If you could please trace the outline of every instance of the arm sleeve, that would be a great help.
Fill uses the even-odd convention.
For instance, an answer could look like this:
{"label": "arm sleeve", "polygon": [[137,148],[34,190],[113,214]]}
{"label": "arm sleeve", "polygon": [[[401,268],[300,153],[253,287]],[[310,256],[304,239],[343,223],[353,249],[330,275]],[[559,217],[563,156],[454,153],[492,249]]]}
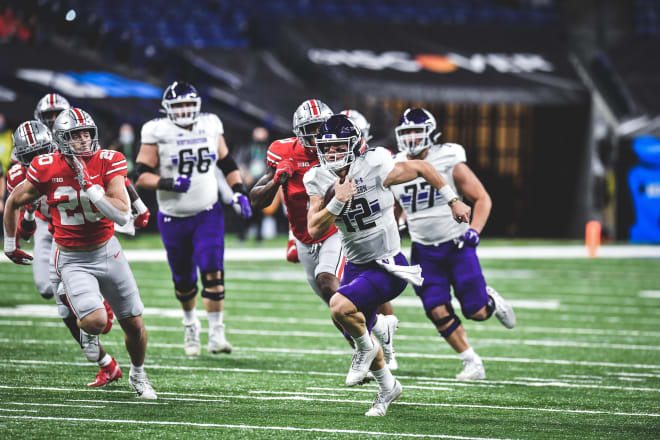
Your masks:
{"label": "arm sleeve", "polygon": [[116,176],[118,175],[126,177],[127,173],[127,163],[124,154],[116,151],[104,150],[109,152],[107,155],[102,155],[102,179],[105,186]]}
{"label": "arm sleeve", "polygon": [[217,132],[218,135],[224,135],[224,127],[222,122],[219,117],[215,114],[209,114],[209,117],[211,121],[211,125],[214,127]]}

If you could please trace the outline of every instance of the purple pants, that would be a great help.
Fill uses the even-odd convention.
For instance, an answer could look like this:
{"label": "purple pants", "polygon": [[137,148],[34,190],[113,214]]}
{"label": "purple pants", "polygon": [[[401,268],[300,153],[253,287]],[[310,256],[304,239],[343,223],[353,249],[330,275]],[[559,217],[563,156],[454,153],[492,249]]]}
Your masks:
{"label": "purple pants", "polygon": [[486,291],[486,284],[475,248],[466,245],[460,250],[452,240],[436,246],[413,243],[411,254],[411,264],[421,264],[424,282],[422,286],[414,287],[417,295],[421,298],[424,308],[428,315],[432,309],[440,305],[449,304],[451,300],[450,285],[454,287],[454,294],[460,303],[463,315],[469,317],[478,311],[488,303],[489,298]]}
{"label": "purple pants", "polygon": [[189,217],[177,217],[169,216],[159,212],[157,216],[159,230],[167,253],[168,262],[171,270],[175,287],[179,292],[187,292],[197,285],[197,268],[202,272],[223,270],[224,246],[224,217],[221,203],[216,203],[212,208]]}
{"label": "purple pants", "polygon": [[[406,286],[407,282],[389,273],[373,262],[358,265],[350,262],[346,262],[340,288],[337,291],[348,298],[366,318],[369,333],[375,321],[377,306],[392,300],[402,293]],[[403,253],[399,253],[394,258],[395,263],[399,265],[409,265]]]}

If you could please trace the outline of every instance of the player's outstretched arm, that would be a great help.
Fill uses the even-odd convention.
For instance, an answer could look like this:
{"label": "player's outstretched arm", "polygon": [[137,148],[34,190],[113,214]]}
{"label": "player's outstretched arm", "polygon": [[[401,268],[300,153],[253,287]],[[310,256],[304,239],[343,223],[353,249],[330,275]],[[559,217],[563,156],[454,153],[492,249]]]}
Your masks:
{"label": "player's outstretched arm", "polygon": [[454,219],[459,223],[464,222],[468,223],[470,220],[471,208],[460,201],[454,191],[447,184],[445,180],[430,163],[422,160],[410,160],[403,162],[397,162],[392,169],[383,183],[383,186],[388,187],[394,184],[398,184],[407,182],[421,176],[434,187],[445,199],[451,208]]}
{"label": "player's outstretched arm", "polygon": [[137,178],[135,185],[139,188],[154,190],[159,188],[159,184],[160,176],[157,171],[159,160],[157,144],[147,144],[143,143],[140,147],[138,155],[136,159],[136,170]]}
{"label": "player's outstretched arm", "polygon": [[38,189],[30,182],[25,180],[13,190],[6,202],[3,221],[4,233],[4,252],[12,261],[18,264],[30,264],[31,257],[20,250],[16,249],[16,235],[21,207],[38,199],[41,195]]}
{"label": "player's outstretched arm", "polygon": [[465,163],[459,163],[454,167],[453,174],[454,181],[458,191],[473,203],[473,211],[472,215],[471,228],[475,230],[480,234],[485,226],[489,216],[492,206],[492,201],[488,193],[480,180]]}
{"label": "player's outstretched arm", "polygon": [[280,183],[274,179],[275,173],[275,168],[269,167],[268,166],[266,174],[257,181],[250,191],[249,195],[252,206],[256,209],[264,209],[272,203],[280,187]]}

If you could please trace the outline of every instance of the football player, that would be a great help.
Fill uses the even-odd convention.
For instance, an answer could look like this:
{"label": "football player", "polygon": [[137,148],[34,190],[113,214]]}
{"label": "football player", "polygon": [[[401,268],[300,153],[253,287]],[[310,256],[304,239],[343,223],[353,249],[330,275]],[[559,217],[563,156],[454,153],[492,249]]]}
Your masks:
{"label": "football player", "polygon": [[370,336],[378,305],[396,298],[405,288],[406,281],[421,285],[421,268],[410,267],[401,251],[399,233],[393,211],[394,199],[388,188],[394,184],[406,182],[423,175],[443,196],[443,202],[450,204],[454,219],[462,223],[469,220],[470,208],[458,200],[453,191],[430,165],[422,161],[403,162],[395,164],[391,152],[381,147],[369,149],[356,125],[345,115],[339,114],[331,117],[322,125],[316,137],[316,142],[320,165],[313,168],[304,176],[304,183],[310,198],[308,221],[309,235],[314,238],[321,236],[337,222],[342,234],[342,244],[347,260],[341,284],[329,301],[332,316],[354,340],[357,345],[346,380],[347,386],[357,385],[371,369],[379,386],[379,392],[366,416],[385,416],[388,407],[402,392],[401,385],[392,375],[383,358],[383,352],[378,342]]}
{"label": "football player", "polygon": [[[45,196],[41,196],[36,202],[27,206],[23,212],[17,229],[18,235],[16,241],[18,247],[19,237],[27,241],[34,235],[34,245],[33,276],[38,290],[43,298],[51,298],[61,283],[54,277],[49,262],[53,239],[49,226],[50,216]],[[25,180],[30,163],[34,157],[54,152],[55,147],[50,130],[43,124],[37,121],[26,121],[18,127],[13,136],[13,151],[18,162],[10,168],[7,188],[10,193]],[[78,326],[76,318],[60,295],[55,295],[58,313],[74,338],[82,348],[87,359],[100,365],[95,380],[86,385],[92,387],[103,386],[122,377],[121,369],[114,359],[105,352],[96,335],[85,334]],[[108,313],[108,322],[102,333],[108,333],[112,326],[113,312],[104,300],[104,305]]]}
{"label": "football player", "polygon": [[[389,302],[379,305],[375,322],[372,331],[381,344],[383,351],[385,361],[392,372],[398,369],[398,363],[396,359],[393,344],[393,335],[394,331],[398,326],[399,321],[393,313],[392,303]],[[360,131],[367,145],[372,138],[370,134],[370,124],[364,116],[358,110],[352,109],[346,109],[338,113],[343,114],[352,120]],[[392,332],[385,333],[390,330]]]}
{"label": "football player", "polygon": [[196,89],[190,84],[177,81],[168,86],[163,94],[162,105],[167,117],[150,120],[142,126],[141,145],[136,162],[137,187],[156,190],[159,209],[158,224],[172,274],[176,296],[183,310],[184,350],[189,357],[201,354],[201,324],[196,315],[197,269],[201,272],[203,290],[201,294],[209,320],[208,353],[231,353],[232,347],[226,338],[223,314],[225,293],[224,282],[224,220],[222,204],[218,200],[219,184],[214,171],[216,166],[222,171],[233,191],[233,207],[244,218],[249,218],[252,214],[247,192],[236,163],[230,155],[223,134],[223,124],[215,114],[200,113],[201,99]]}
{"label": "football player", "polygon": [[[51,264],[62,284],[67,303],[77,319],[77,324],[87,335],[101,334],[108,325],[108,314],[103,302],[104,298],[111,307],[126,335],[126,345],[131,361],[129,382],[140,398],[155,399],[156,395],[144,370],[147,339],[142,317],[143,306],[134,278],[118,241],[113,235],[114,222],[123,225],[130,220],[130,207],[125,188],[126,160],[120,152],[99,149],[97,127],[90,115],[82,109],[72,108],[60,113],[53,126],[56,152],[34,157],[27,170],[25,180],[14,189],[6,204],[7,212],[4,218],[5,235],[4,252],[16,264],[30,264],[32,257],[15,247],[20,208],[46,194],[55,244],[52,248]],[[33,133],[25,133],[28,139]]]}
{"label": "football player", "polygon": [[399,152],[394,159],[397,164],[420,160],[432,165],[457,193],[468,198],[474,207],[471,223],[455,223],[452,218],[452,212],[432,185],[421,176],[405,184],[391,186],[392,192],[405,213],[412,242],[411,263],[421,265],[424,275],[423,285],[413,287],[421,300],[427,316],[441,335],[457,353],[464,365],[463,370],[455,378],[463,380],[485,379],[485,370],[481,359],[470,346],[465,330],[451,304],[450,284],[461,307],[463,315],[469,319],[480,321],[488,319],[493,313],[506,328],[513,328],[515,324],[515,315],[511,306],[492,288],[486,285],[475,249],[480,240],[480,234],[486,224],[492,205],[490,197],[481,182],[466,164],[466,154],[462,146],[454,143],[436,144],[439,134],[434,116],[424,108],[408,108],[402,115],[395,131]]}

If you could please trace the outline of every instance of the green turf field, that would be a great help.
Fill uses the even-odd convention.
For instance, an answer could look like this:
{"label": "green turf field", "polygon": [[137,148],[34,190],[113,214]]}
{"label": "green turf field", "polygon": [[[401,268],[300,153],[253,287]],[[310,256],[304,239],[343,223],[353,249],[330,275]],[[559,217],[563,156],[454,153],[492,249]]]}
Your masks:
{"label": "green turf field", "polygon": [[405,389],[400,399],[392,404],[385,418],[365,418],[376,391],[375,384],[347,389],[343,383],[351,358],[349,347],[330,322],[327,307],[308,289],[300,266],[280,261],[227,262],[226,334],[236,350],[230,355],[206,355],[206,333],[202,334],[203,352],[198,359],[183,356],[181,322],[166,263],[131,263],[146,307],[145,320],[149,334],[146,370],[160,398],[156,401],[136,400],[128,384],[128,359],[118,324],[101,341],[124,369],[124,379],[101,390],[87,390],[84,384],[92,380],[98,368],[86,361],[58,317],[52,301],[42,300],[34,288],[30,268],[0,263],[0,431],[5,439],[88,438],[112,439],[155,438],[271,438],[276,439],[361,438],[606,439],[660,438],[660,260],[629,259],[557,260],[483,260],[487,280],[516,306],[518,328],[508,331],[494,319],[481,323],[463,320],[472,344],[485,362],[487,381],[461,382],[454,379],[462,364],[432,328],[410,287],[393,305],[401,323],[394,340],[400,369],[395,373]]}

